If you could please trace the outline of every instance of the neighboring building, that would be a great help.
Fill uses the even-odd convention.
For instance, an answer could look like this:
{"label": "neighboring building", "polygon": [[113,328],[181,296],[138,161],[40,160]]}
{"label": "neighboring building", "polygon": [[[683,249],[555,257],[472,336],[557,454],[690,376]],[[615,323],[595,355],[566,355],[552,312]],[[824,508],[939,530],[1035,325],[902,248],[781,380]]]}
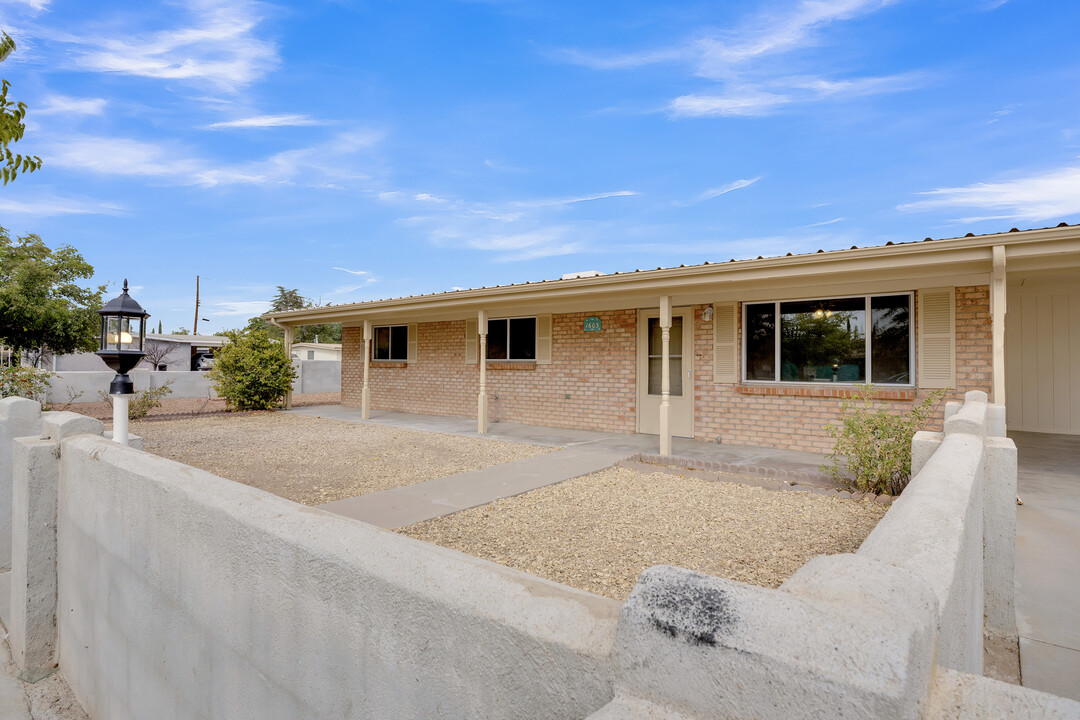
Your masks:
{"label": "neighboring building", "polygon": [[490,419],[560,427],[660,434],[662,452],[671,435],[736,444],[757,444],[821,451],[832,445],[826,429],[858,383],[873,382],[893,409],[906,409],[936,388],[950,388],[949,398],[978,388],[1007,403],[1009,429],[1080,434],[1080,225],[770,258],[564,279],[267,314],[286,328],[324,322],[343,323],[342,403],[354,407],[476,418],[481,433]]}
{"label": "neighboring building", "polygon": [[[152,368],[148,357],[136,369],[161,369],[171,371],[195,371],[208,368],[215,351],[228,342],[228,338],[220,336],[162,334],[146,334],[146,347],[149,355],[153,356],[158,348],[168,355],[157,355],[158,362]],[[56,357],[54,371],[97,371],[109,369],[95,353],[76,353]]]}
{"label": "neighboring building", "polygon": [[291,346],[291,355],[294,360],[317,360],[340,361],[342,357],[342,345],[329,343],[293,343]]}

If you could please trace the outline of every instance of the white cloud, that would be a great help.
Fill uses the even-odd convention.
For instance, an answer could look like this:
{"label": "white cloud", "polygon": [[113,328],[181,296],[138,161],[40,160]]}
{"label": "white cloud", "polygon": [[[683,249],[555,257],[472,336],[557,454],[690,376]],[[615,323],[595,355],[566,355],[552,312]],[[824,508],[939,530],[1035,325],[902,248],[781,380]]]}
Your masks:
{"label": "white cloud", "polygon": [[308,126],[321,124],[320,122],[305,115],[291,114],[283,115],[264,115],[214,123],[205,127],[212,129],[228,129],[265,128],[295,126]]}
{"label": "white cloud", "polygon": [[[594,194],[561,198],[552,198],[515,201],[509,204],[515,207],[532,208],[553,207],[562,206],[613,198],[635,196],[638,192],[626,190],[619,190]],[[496,219],[500,218],[501,214],[497,214]]]}
{"label": "white cloud", "polygon": [[21,214],[36,217],[52,217],[64,215],[96,214],[109,215],[121,215],[124,211],[124,207],[113,204],[54,197],[35,197],[35,199],[27,201],[12,200],[7,198],[0,199],[0,213]]}
{"label": "white cloud", "polygon": [[899,210],[922,211],[943,208],[953,210],[969,209],[983,211],[978,215],[956,218],[962,222],[976,222],[984,220],[1015,219],[1038,221],[1080,215],[1080,165],[1058,169],[1013,180],[990,183],[979,183],[963,187],[941,188],[922,193],[926,199],[898,206]]}
{"label": "white cloud", "polygon": [[76,98],[57,95],[46,97],[44,106],[33,110],[35,114],[43,115],[54,114],[79,115],[101,115],[108,101],[102,98]]}
{"label": "white cloud", "polygon": [[517,234],[497,235],[467,239],[465,244],[472,249],[496,252],[495,260],[503,262],[529,260],[557,256],[574,254],[582,251],[584,247],[581,242],[568,240],[569,228],[563,227],[549,227]]}
{"label": "white cloud", "polygon": [[810,224],[803,226],[808,228],[825,226],[833,224],[844,221],[846,218],[842,217],[838,217],[833,219],[825,221]]}
{"label": "white cloud", "polygon": [[9,3],[24,5],[35,11],[47,10],[52,0],[5,0]]}
{"label": "white cloud", "polygon": [[414,200],[421,202],[441,204],[447,202],[444,198],[438,197],[428,193],[419,193],[414,195]]}
{"label": "white cloud", "polygon": [[234,184],[285,184],[295,182],[302,177],[313,182],[316,176],[324,187],[326,179],[354,179],[365,177],[349,170],[343,158],[377,143],[382,137],[376,133],[356,131],[342,134],[321,145],[283,151],[262,160],[224,165],[193,156],[187,149],[174,144],[162,144],[124,138],[75,136],[56,143],[44,155],[47,162],[57,166],[107,175],[155,177],[170,185],[201,185],[207,187]]}
{"label": "white cloud", "polygon": [[341,267],[333,267],[332,269],[359,276],[363,276],[371,274],[367,271],[361,270],[353,270]]}
{"label": "white cloud", "polygon": [[673,99],[666,107],[675,118],[760,116],[773,114],[789,106],[831,98],[852,97],[910,89],[925,81],[916,74],[879,77],[855,77],[836,79],[803,74],[813,65],[813,58],[801,57],[798,66],[784,60],[784,55],[822,43],[823,32],[831,25],[877,11],[895,0],[800,0],[779,10],[769,10],[749,16],[730,30],[703,30],[692,38],[673,48],[607,56],[592,55],[575,51],[563,54],[569,61],[599,70],[618,70],[665,62],[681,62],[690,66],[694,74],[717,84],[716,91],[687,93]]}
{"label": "white cloud", "polygon": [[260,19],[256,13],[257,3],[240,0],[188,0],[185,4],[193,19],[185,26],[141,34],[133,31],[117,32],[114,37],[72,36],[69,41],[83,48],[74,52],[78,69],[100,72],[112,72],[160,79],[198,81],[205,82],[225,90],[236,90],[263,76],[278,64],[277,50],[273,43],[256,38],[254,30]]}
{"label": "white cloud", "polygon": [[720,187],[707,190],[697,196],[693,202],[700,202],[718,197],[736,190],[750,186],[760,180],[761,176],[750,179],[740,179],[726,185]]}
{"label": "white cloud", "polygon": [[270,310],[271,304],[266,301],[224,301],[213,303],[213,306],[219,308],[210,313],[215,316],[251,316],[260,315]]}

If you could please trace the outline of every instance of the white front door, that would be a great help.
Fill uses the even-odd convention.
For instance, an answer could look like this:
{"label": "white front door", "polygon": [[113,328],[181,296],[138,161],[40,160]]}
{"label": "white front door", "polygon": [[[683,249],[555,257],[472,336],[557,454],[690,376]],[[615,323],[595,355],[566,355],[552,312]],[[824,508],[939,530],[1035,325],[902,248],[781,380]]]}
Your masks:
{"label": "white front door", "polygon": [[[693,437],[693,308],[675,308],[672,312],[672,325],[669,338],[670,378],[670,424],[672,436]],[[659,321],[659,310],[641,310],[638,317],[638,432],[659,435],[659,424],[662,382],[662,336]]]}

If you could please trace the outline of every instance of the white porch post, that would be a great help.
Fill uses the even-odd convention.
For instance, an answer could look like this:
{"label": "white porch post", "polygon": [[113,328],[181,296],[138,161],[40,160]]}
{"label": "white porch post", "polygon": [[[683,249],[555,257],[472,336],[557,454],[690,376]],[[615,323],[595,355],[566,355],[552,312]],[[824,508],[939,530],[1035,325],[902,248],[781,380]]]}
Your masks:
{"label": "white porch post", "polygon": [[364,320],[363,329],[364,358],[363,371],[362,398],[361,406],[362,412],[362,419],[370,419],[370,398],[369,383],[371,352],[372,330],[372,324],[370,320]]}
{"label": "white porch post", "polygon": [[[292,359],[291,351],[293,342],[294,330],[293,326],[283,326],[283,342],[286,355],[291,365]],[[292,409],[292,387],[290,382],[289,389],[285,392],[284,405],[285,409]]]}
{"label": "white porch post", "polygon": [[671,455],[672,439],[670,425],[670,330],[672,323],[671,300],[670,296],[661,296],[660,301],[660,322],[662,337],[662,372],[661,399],[659,424],[660,432],[660,455],[665,456]]}
{"label": "white porch post", "polygon": [[993,249],[993,271],[991,289],[992,343],[992,402],[1005,407],[1005,319],[1007,303],[1006,292],[1006,254],[1004,245],[995,245]]}
{"label": "white porch post", "polygon": [[478,423],[478,433],[482,434],[486,433],[488,428],[487,413],[486,370],[487,315],[485,310],[479,310],[477,327],[479,336],[478,356],[479,368],[479,386],[477,419]]}

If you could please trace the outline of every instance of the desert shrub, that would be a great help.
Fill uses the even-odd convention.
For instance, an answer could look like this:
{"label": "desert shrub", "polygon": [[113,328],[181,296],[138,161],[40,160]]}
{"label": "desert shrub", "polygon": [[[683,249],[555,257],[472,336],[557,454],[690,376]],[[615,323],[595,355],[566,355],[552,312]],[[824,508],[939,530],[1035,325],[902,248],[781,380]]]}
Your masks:
{"label": "desert shrub", "polygon": [[44,397],[53,373],[35,368],[31,366],[0,366],[0,397],[16,396],[41,401]]}
{"label": "desert shrub", "polygon": [[171,380],[160,386],[137,392],[129,402],[129,420],[136,420],[145,418],[151,410],[162,406],[162,399],[171,393],[171,387],[172,381]]}
{"label": "desert shrub", "polygon": [[875,404],[876,393],[872,385],[861,385],[856,396],[844,400],[841,405],[840,423],[829,428],[830,435],[836,439],[835,446],[820,469],[830,474],[835,480],[845,483],[862,492],[899,494],[910,480],[911,466],[911,442],[916,432],[922,429],[934,414],[945,394],[945,389],[935,391],[920,403],[904,413],[895,414]]}
{"label": "desert shrub", "polygon": [[[156,388],[152,388],[134,393],[129,402],[128,409],[129,420],[137,420],[145,418],[152,409],[163,406],[161,400],[167,395],[171,394],[171,388],[172,380]],[[111,408],[113,404],[113,396],[101,389],[98,394],[99,399]]]}
{"label": "desert shrub", "polygon": [[245,333],[235,332],[226,333],[231,342],[223,346],[215,353],[214,364],[208,374],[214,382],[216,395],[225,399],[229,408],[240,410],[260,410],[273,408],[279,404],[291,387],[295,374],[292,364],[283,344],[271,341],[264,330],[255,329]]}

